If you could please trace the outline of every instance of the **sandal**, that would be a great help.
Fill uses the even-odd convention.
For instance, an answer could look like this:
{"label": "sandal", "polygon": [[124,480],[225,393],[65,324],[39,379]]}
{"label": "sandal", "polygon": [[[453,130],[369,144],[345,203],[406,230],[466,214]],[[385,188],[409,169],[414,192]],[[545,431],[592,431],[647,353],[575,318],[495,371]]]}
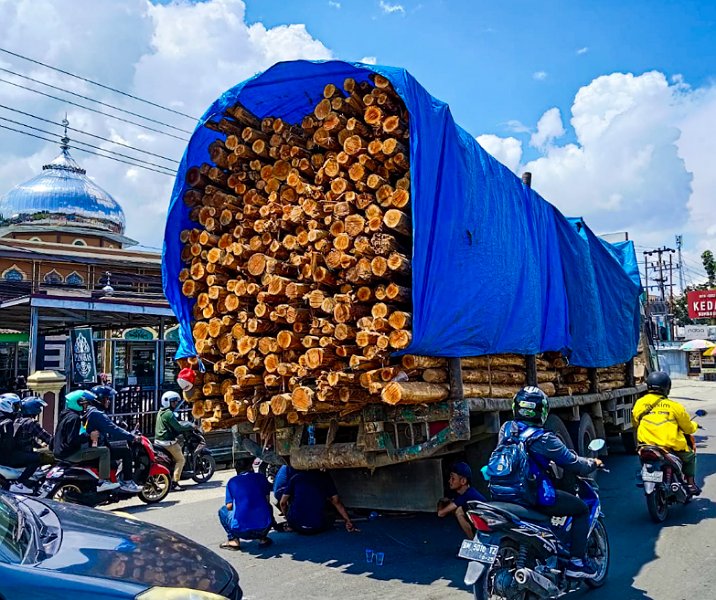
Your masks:
{"label": "sandal", "polygon": [[236,551],[240,550],[240,543],[235,543],[234,544],[232,540],[224,542],[218,547],[221,549]]}
{"label": "sandal", "polygon": [[274,543],[272,539],[267,537],[261,540],[260,540],[258,544],[259,548],[265,548],[269,547]]}
{"label": "sandal", "polygon": [[293,531],[290,527],[287,522],[283,522],[281,523],[277,523],[274,527],[275,531],[280,532],[291,532]]}

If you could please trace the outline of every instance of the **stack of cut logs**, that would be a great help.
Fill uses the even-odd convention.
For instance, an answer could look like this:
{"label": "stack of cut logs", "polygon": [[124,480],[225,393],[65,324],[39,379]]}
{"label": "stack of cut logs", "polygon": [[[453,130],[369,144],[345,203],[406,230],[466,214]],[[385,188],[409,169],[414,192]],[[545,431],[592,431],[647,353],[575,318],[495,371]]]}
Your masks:
{"label": "stack of cut logs", "polygon": [[[342,89],[331,83],[323,89],[323,98],[298,126],[274,117],[258,118],[240,104],[229,107],[221,117],[205,125],[221,134],[209,147],[209,162],[188,169],[184,199],[195,227],[182,231],[184,269],[179,273],[184,295],[194,299],[193,334],[197,352],[207,369],[187,397],[193,404],[193,417],[202,418],[205,431],[248,420],[267,433],[275,416],[283,415],[289,423],[298,423],[320,414],[351,415],[370,402],[410,404],[442,401],[450,394],[445,359],[407,355],[391,362],[390,354],[408,347],[411,341],[411,253],[412,239],[408,111],[386,78],[373,74],[372,83],[344,80]],[[525,383],[525,359],[520,355],[506,355],[461,359],[466,397],[509,397]],[[563,358],[542,356],[538,361],[539,384],[548,394],[581,392],[585,382],[581,370],[562,374]]]}

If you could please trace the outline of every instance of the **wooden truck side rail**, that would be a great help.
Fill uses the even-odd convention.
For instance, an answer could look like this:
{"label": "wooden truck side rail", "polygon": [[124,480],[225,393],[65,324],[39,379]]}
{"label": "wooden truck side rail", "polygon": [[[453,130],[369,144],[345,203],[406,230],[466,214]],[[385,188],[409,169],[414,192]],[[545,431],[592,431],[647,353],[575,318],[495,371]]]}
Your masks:
{"label": "wooden truck side rail", "polygon": [[[331,469],[362,468],[373,469],[460,451],[470,444],[495,434],[511,410],[511,399],[466,398],[452,400],[424,407],[389,408],[378,406],[367,407],[362,413],[360,419],[341,424],[335,421],[277,429],[277,450],[280,455],[290,455],[292,465],[298,469],[326,468]],[[578,421],[584,408],[588,407],[598,436],[606,435],[606,426],[621,432],[630,429],[630,412],[634,399],[645,390],[643,385],[595,393],[550,398],[551,414],[565,422]],[[357,428],[354,441],[340,441],[339,430],[343,428]],[[325,434],[317,442],[309,443],[308,427],[323,429]]]}

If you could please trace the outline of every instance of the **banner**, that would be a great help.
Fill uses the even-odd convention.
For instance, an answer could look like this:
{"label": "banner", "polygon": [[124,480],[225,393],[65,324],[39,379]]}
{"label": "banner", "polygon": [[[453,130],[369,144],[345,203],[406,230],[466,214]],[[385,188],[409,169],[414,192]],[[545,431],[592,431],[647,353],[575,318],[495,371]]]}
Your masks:
{"label": "banner", "polygon": [[687,297],[689,319],[699,319],[716,318],[716,288],[709,290],[704,290],[688,292]]}
{"label": "banner", "polygon": [[87,327],[72,328],[71,335],[72,361],[72,382],[75,384],[90,383],[97,381],[97,374],[92,329]]}

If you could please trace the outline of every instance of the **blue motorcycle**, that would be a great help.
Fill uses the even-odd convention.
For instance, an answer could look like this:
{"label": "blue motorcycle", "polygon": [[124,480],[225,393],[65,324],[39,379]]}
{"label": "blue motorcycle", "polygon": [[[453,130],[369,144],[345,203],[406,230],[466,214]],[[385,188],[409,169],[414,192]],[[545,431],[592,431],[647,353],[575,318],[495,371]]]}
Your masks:
{"label": "blue motorcycle", "polygon": [[[591,588],[601,587],[606,582],[610,556],[609,544],[596,483],[592,478],[580,477],[577,484],[577,494],[590,508],[590,525],[587,556],[596,566],[597,574],[593,579],[576,580],[566,577],[564,572],[570,558],[569,543],[570,517],[550,517],[520,505],[501,502],[469,502],[467,514],[476,530],[475,539],[463,541],[459,556],[470,561],[465,577],[465,584],[473,586],[475,600],[486,600],[500,598],[507,600],[527,600],[555,598],[580,587],[583,582]],[[588,449],[596,453],[605,446],[604,440],[594,439]]]}

